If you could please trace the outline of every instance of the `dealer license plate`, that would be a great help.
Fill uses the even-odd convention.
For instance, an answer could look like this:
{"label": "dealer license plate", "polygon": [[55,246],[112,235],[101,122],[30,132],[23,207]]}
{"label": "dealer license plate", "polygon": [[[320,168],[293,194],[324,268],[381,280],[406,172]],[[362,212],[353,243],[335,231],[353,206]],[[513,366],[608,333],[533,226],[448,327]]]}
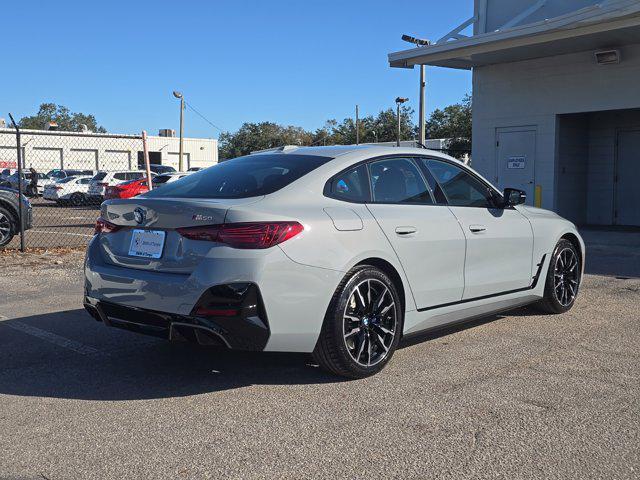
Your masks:
{"label": "dealer license plate", "polygon": [[163,250],[165,240],[166,232],[157,230],[151,230],[133,229],[129,251],[129,255],[139,257],[152,258],[156,259],[161,257]]}

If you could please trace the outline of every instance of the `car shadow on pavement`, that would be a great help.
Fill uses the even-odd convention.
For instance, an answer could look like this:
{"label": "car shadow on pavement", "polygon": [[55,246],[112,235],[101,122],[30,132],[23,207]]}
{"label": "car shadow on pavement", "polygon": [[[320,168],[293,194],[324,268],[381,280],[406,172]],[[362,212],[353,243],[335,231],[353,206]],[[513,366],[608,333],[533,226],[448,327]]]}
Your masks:
{"label": "car shadow on pavement", "polygon": [[82,309],[77,309],[0,321],[0,394],[58,398],[114,401],[187,396],[239,388],[256,384],[285,385],[336,383],[344,380],[326,373],[311,363],[310,355],[255,352],[234,352],[223,349],[171,342],[108,327],[94,320]]}

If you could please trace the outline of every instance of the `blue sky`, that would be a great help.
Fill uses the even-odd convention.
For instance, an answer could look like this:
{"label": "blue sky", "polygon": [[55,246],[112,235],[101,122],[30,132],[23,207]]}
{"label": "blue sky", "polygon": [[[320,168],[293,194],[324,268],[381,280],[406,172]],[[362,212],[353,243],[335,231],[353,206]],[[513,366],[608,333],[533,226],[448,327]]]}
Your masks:
{"label": "blue sky", "polygon": [[[244,122],[272,121],[315,129],[328,119],[352,116],[355,103],[360,105],[361,115],[373,114],[392,105],[397,95],[409,97],[411,106],[417,110],[418,70],[392,69],[387,64],[387,53],[408,48],[400,39],[402,32],[435,40],[472,15],[473,0],[371,1],[248,1],[117,1],[97,2],[85,1],[10,2],[3,6],[3,61],[1,117],[11,111],[16,118],[35,113],[39,104],[46,101],[68,106],[71,110],[94,114],[110,132],[133,133],[146,129],[152,135],[160,128],[177,128],[179,108],[171,93],[175,88],[184,92],[186,100],[223,130],[235,130]],[[471,88],[470,72],[429,67],[427,71],[427,111],[459,101]],[[217,137],[220,132],[186,109],[185,136]]]}

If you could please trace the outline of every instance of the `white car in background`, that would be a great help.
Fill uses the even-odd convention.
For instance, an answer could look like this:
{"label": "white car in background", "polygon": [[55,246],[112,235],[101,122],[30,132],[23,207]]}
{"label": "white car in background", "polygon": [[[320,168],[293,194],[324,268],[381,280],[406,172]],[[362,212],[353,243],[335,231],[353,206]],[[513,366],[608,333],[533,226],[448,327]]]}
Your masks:
{"label": "white car in background", "polygon": [[[121,171],[99,171],[90,181],[88,192],[88,199],[93,203],[101,203],[104,199],[106,187],[117,185],[132,180],[140,179],[146,176],[146,172],[139,170],[123,170]],[[152,171],[151,175],[154,177],[155,175]]]}
{"label": "white car in background", "polygon": [[185,172],[174,172],[156,175],[152,180],[152,186],[154,189],[159,188],[166,184],[171,183],[194,172],[192,171]]}
{"label": "white car in background", "polygon": [[70,204],[74,206],[78,206],[87,202],[89,186],[92,176],[87,175],[81,176],[74,176],[62,178],[56,182],[50,183],[45,186],[43,196],[44,199],[55,201],[59,204]]}

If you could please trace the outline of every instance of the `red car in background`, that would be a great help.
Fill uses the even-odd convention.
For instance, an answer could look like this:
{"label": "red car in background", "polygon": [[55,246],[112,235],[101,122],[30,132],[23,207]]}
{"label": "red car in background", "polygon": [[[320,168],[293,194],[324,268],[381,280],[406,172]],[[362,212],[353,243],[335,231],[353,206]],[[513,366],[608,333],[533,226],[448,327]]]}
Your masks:
{"label": "red car in background", "polygon": [[111,199],[118,198],[123,199],[130,198],[149,191],[147,178],[143,178],[139,179],[131,180],[120,184],[106,187],[104,197],[106,199]]}

